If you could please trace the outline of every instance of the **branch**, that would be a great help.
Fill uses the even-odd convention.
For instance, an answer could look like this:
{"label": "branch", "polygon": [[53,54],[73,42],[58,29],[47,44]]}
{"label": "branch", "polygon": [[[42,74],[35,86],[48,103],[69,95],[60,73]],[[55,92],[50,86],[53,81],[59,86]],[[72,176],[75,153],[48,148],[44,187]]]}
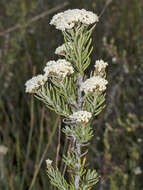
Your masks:
{"label": "branch", "polygon": [[0,32],[0,36],[4,36],[8,33],[10,33],[16,30],[21,28],[25,28],[27,27],[32,23],[39,20],[40,19],[41,19],[47,16],[48,15],[53,13],[65,7],[70,3],[66,2],[65,2],[61,5],[59,5],[55,7],[40,14],[34,17],[27,21],[28,22],[24,25],[22,24],[17,24],[9,28],[4,31]]}

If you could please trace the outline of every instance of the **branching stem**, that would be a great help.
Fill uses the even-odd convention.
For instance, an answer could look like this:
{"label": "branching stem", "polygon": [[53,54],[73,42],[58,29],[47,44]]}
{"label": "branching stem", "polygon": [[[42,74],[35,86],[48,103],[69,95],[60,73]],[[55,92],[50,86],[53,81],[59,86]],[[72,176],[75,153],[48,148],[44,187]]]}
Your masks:
{"label": "branching stem", "polygon": [[[80,145],[77,141],[77,139],[75,139],[75,147],[76,163],[76,173],[75,180],[74,184],[76,189],[77,190],[79,189],[80,181],[80,176],[81,162],[81,158],[80,160],[81,156],[81,143]],[[81,110],[82,106],[82,98],[81,85],[83,78],[81,74],[79,74],[78,79],[78,101],[77,99],[78,103],[78,109]]]}

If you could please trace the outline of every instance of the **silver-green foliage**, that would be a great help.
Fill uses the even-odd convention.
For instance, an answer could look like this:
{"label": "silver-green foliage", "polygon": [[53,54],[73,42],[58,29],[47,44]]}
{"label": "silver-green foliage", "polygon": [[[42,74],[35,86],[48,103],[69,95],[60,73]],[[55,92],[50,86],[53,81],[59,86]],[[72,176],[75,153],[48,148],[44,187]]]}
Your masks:
{"label": "silver-green foliage", "polygon": [[[82,77],[83,81],[85,77],[85,71],[91,62],[90,55],[92,52],[93,48],[91,45],[92,40],[91,35],[95,26],[89,30],[81,25],[69,32],[63,32],[65,43],[66,48],[66,52],[65,56],[66,60],[71,62],[75,70],[74,75],[67,77],[60,82],[55,78],[51,78],[49,82],[53,85],[51,87],[50,83],[50,88],[45,87],[46,96],[50,97],[50,101],[52,99],[55,104],[54,105],[50,104],[47,100],[46,104],[50,109],[50,105],[52,105],[52,109],[62,116],[68,116],[77,110],[82,109],[92,113],[93,117],[101,112],[104,107],[103,102],[104,104],[105,98],[105,94],[98,93],[82,94],[82,98],[78,100],[79,77],[79,73]],[[48,169],[48,176],[50,177],[51,183],[59,189],[76,189],[74,184],[75,176],[80,176],[80,180],[79,189],[87,190],[92,188],[98,181],[99,177],[96,170],[85,170],[85,167],[80,166],[79,172],[76,167],[77,161],[76,154],[74,148],[67,153],[68,154],[63,156],[63,160],[70,169],[75,175],[71,174],[71,182],[72,183],[68,184],[58,170],[54,170],[53,168]],[[70,139],[81,145],[87,144],[93,135],[93,131],[90,123],[85,125],[85,126],[77,124],[76,122],[70,121],[67,117],[67,122],[65,118],[66,125],[63,131]],[[80,162],[82,162],[82,155],[80,155]],[[96,75],[94,71],[92,76]],[[80,108],[78,107],[80,103]]]}
{"label": "silver-green foliage", "polygon": [[[87,93],[82,92],[81,88],[81,84],[86,80],[85,70],[87,69],[91,62],[90,56],[92,52],[93,48],[91,45],[92,41],[91,35],[95,27],[95,25],[91,28],[81,24],[78,24],[70,30],[65,30],[63,33],[65,43],[65,47],[66,51],[64,56],[67,61],[71,63],[74,69],[74,73],[70,75],[63,78],[59,78],[58,76],[52,76],[48,77],[48,81],[35,93],[35,97],[42,101],[48,108],[54,111],[65,119],[62,120],[65,124],[65,128],[62,130],[72,143],[71,148],[63,158],[64,163],[70,170],[68,183],[58,168],[54,169],[51,165],[47,167],[48,176],[49,176],[51,184],[55,186],[60,190],[89,190],[98,182],[99,178],[98,173],[94,170],[86,169],[85,161],[86,159],[86,154],[88,151],[86,148],[93,135],[93,131],[91,127],[91,121],[94,117],[100,113],[105,106],[103,104],[105,100],[105,93],[96,90],[91,93]],[[92,117],[89,122],[79,122],[69,117],[75,112],[77,112],[81,110],[86,111],[91,113]],[[95,70],[91,72],[90,77],[96,76],[99,74]],[[105,71],[102,76],[104,79],[106,75]],[[85,147],[83,153],[82,151],[82,147]]]}

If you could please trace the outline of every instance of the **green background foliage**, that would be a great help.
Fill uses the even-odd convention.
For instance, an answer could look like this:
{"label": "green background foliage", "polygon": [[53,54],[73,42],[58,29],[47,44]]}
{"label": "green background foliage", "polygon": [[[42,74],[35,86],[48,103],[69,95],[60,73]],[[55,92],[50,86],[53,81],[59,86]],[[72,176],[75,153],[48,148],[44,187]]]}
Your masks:
{"label": "green background foliage", "polygon": [[[55,156],[57,152],[58,136],[58,126],[59,118],[55,113],[45,109],[43,104],[29,95],[25,94],[24,84],[31,76],[40,73],[48,60],[59,58],[52,53],[58,45],[63,43],[63,39],[59,31],[55,30],[49,23],[50,19],[56,11],[28,25],[27,24],[29,20],[42,13],[65,2],[62,0],[25,0],[21,1],[17,0],[0,0],[0,33],[16,25],[22,26],[14,31],[0,35],[0,136],[0,144],[5,146],[9,149],[6,155],[0,154],[0,189],[14,190],[15,189],[25,190],[30,188],[31,182],[33,190],[49,190],[54,188],[49,186],[49,182],[46,171],[44,162],[36,175],[38,165],[42,157],[44,151],[46,151],[45,160],[47,157],[55,160]],[[93,68],[95,60],[102,58],[109,63],[107,77],[109,82],[106,100],[107,105],[102,114],[95,118],[92,124],[95,134],[89,147],[88,160],[89,168],[96,168],[101,177],[99,182],[95,189],[104,190],[143,190],[143,173],[137,175],[135,171],[139,167],[143,170],[143,84],[143,55],[143,37],[142,33],[143,25],[143,2],[140,0],[114,0],[109,4],[96,27],[93,37],[93,43],[94,48],[92,58],[93,63],[87,71],[87,75]],[[94,11],[99,15],[107,1],[103,0],[69,0],[68,5],[63,9],[71,8],[83,8]],[[63,138],[61,145],[61,149],[65,150],[67,145]],[[62,171],[63,167],[59,157],[59,164]]]}

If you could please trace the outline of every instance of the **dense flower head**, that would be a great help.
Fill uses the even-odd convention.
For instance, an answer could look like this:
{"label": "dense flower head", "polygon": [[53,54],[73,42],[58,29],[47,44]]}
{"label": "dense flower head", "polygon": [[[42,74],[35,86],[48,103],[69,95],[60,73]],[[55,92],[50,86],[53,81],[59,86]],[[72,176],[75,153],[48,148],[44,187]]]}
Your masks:
{"label": "dense flower head", "polygon": [[[56,47],[55,54],[60,55],[65,55],[67,50],[66,49],[66,44],[65,43],[63,44],[57,48]],[[72,48],[71,43],[69,41],[67,45],[70,46],[71,50]]]}
{"label": "dense flower head", "polygon": [[25,83],[26,88],[26,92],[29,93],[35,93],[39,88],[39,87],[44,85],[47,80],[47,76],[45,75],[40,75],[42,74],[35,76],[33,77]]}
{"label": "dense flower head", "polygon": [[85,111],[76,111],[78,112],[74,112],[71,116],[70,114],[69,118],[79,123],[88,123],[92,116],[93,115],[89,112]]}
{"label": "dense flower head", "polygon": [[53,161],[49,159],[48,160],[47,158],[46,163],[47,168],[51,168],[51,165]]}
{"label": "dense flower head", "polygon": [[92,77],[86,80],[86,81],[81,84],[81,90],[85,92],[85,94],[91,93],[96,91],[97,92],[104,92],[106,90],[106,86],[108,83],[108,81],[103,78],[99,76],[96,76]]}
{"label": "dense flower head", "polygon": [[49,61],[46,65],[46,67],[44,69],[45,74],[47,77],[54,76],[60,77],[63,78],[67,76],[68,75],[72,74],[74,71],[74,70],[70,62],[69,62],[64,59],[60,59],[56,61],[52,60],[54,61]]}
{"label": "dense flower head", "polygon": [[66,49],[65,44],[62,44],[62,45],[56,48],[55,53],[55,54],[60,55],[65,55]]}
{"label": "dense flower head", "polygon": [[104,60],[97,60],[95,64],[95,67],[98,72],[106,71],[105,70],[105,69],[108,65],[108,63],[103,61]]}
{"label": "dense flower head", "polygon": [[81,23],[87,26],[96,22],[98,22],[98,16],[92,12],[91,11],[87,11],[84,9],[79,10],[81,9],[70,9],[68,10],[67,10],[63,12],[59,13],[54,16],[53,17],[50,23],[51,25],[55,25],[56,28],[62,31],[68,30],[73,28],[77,23]]}

